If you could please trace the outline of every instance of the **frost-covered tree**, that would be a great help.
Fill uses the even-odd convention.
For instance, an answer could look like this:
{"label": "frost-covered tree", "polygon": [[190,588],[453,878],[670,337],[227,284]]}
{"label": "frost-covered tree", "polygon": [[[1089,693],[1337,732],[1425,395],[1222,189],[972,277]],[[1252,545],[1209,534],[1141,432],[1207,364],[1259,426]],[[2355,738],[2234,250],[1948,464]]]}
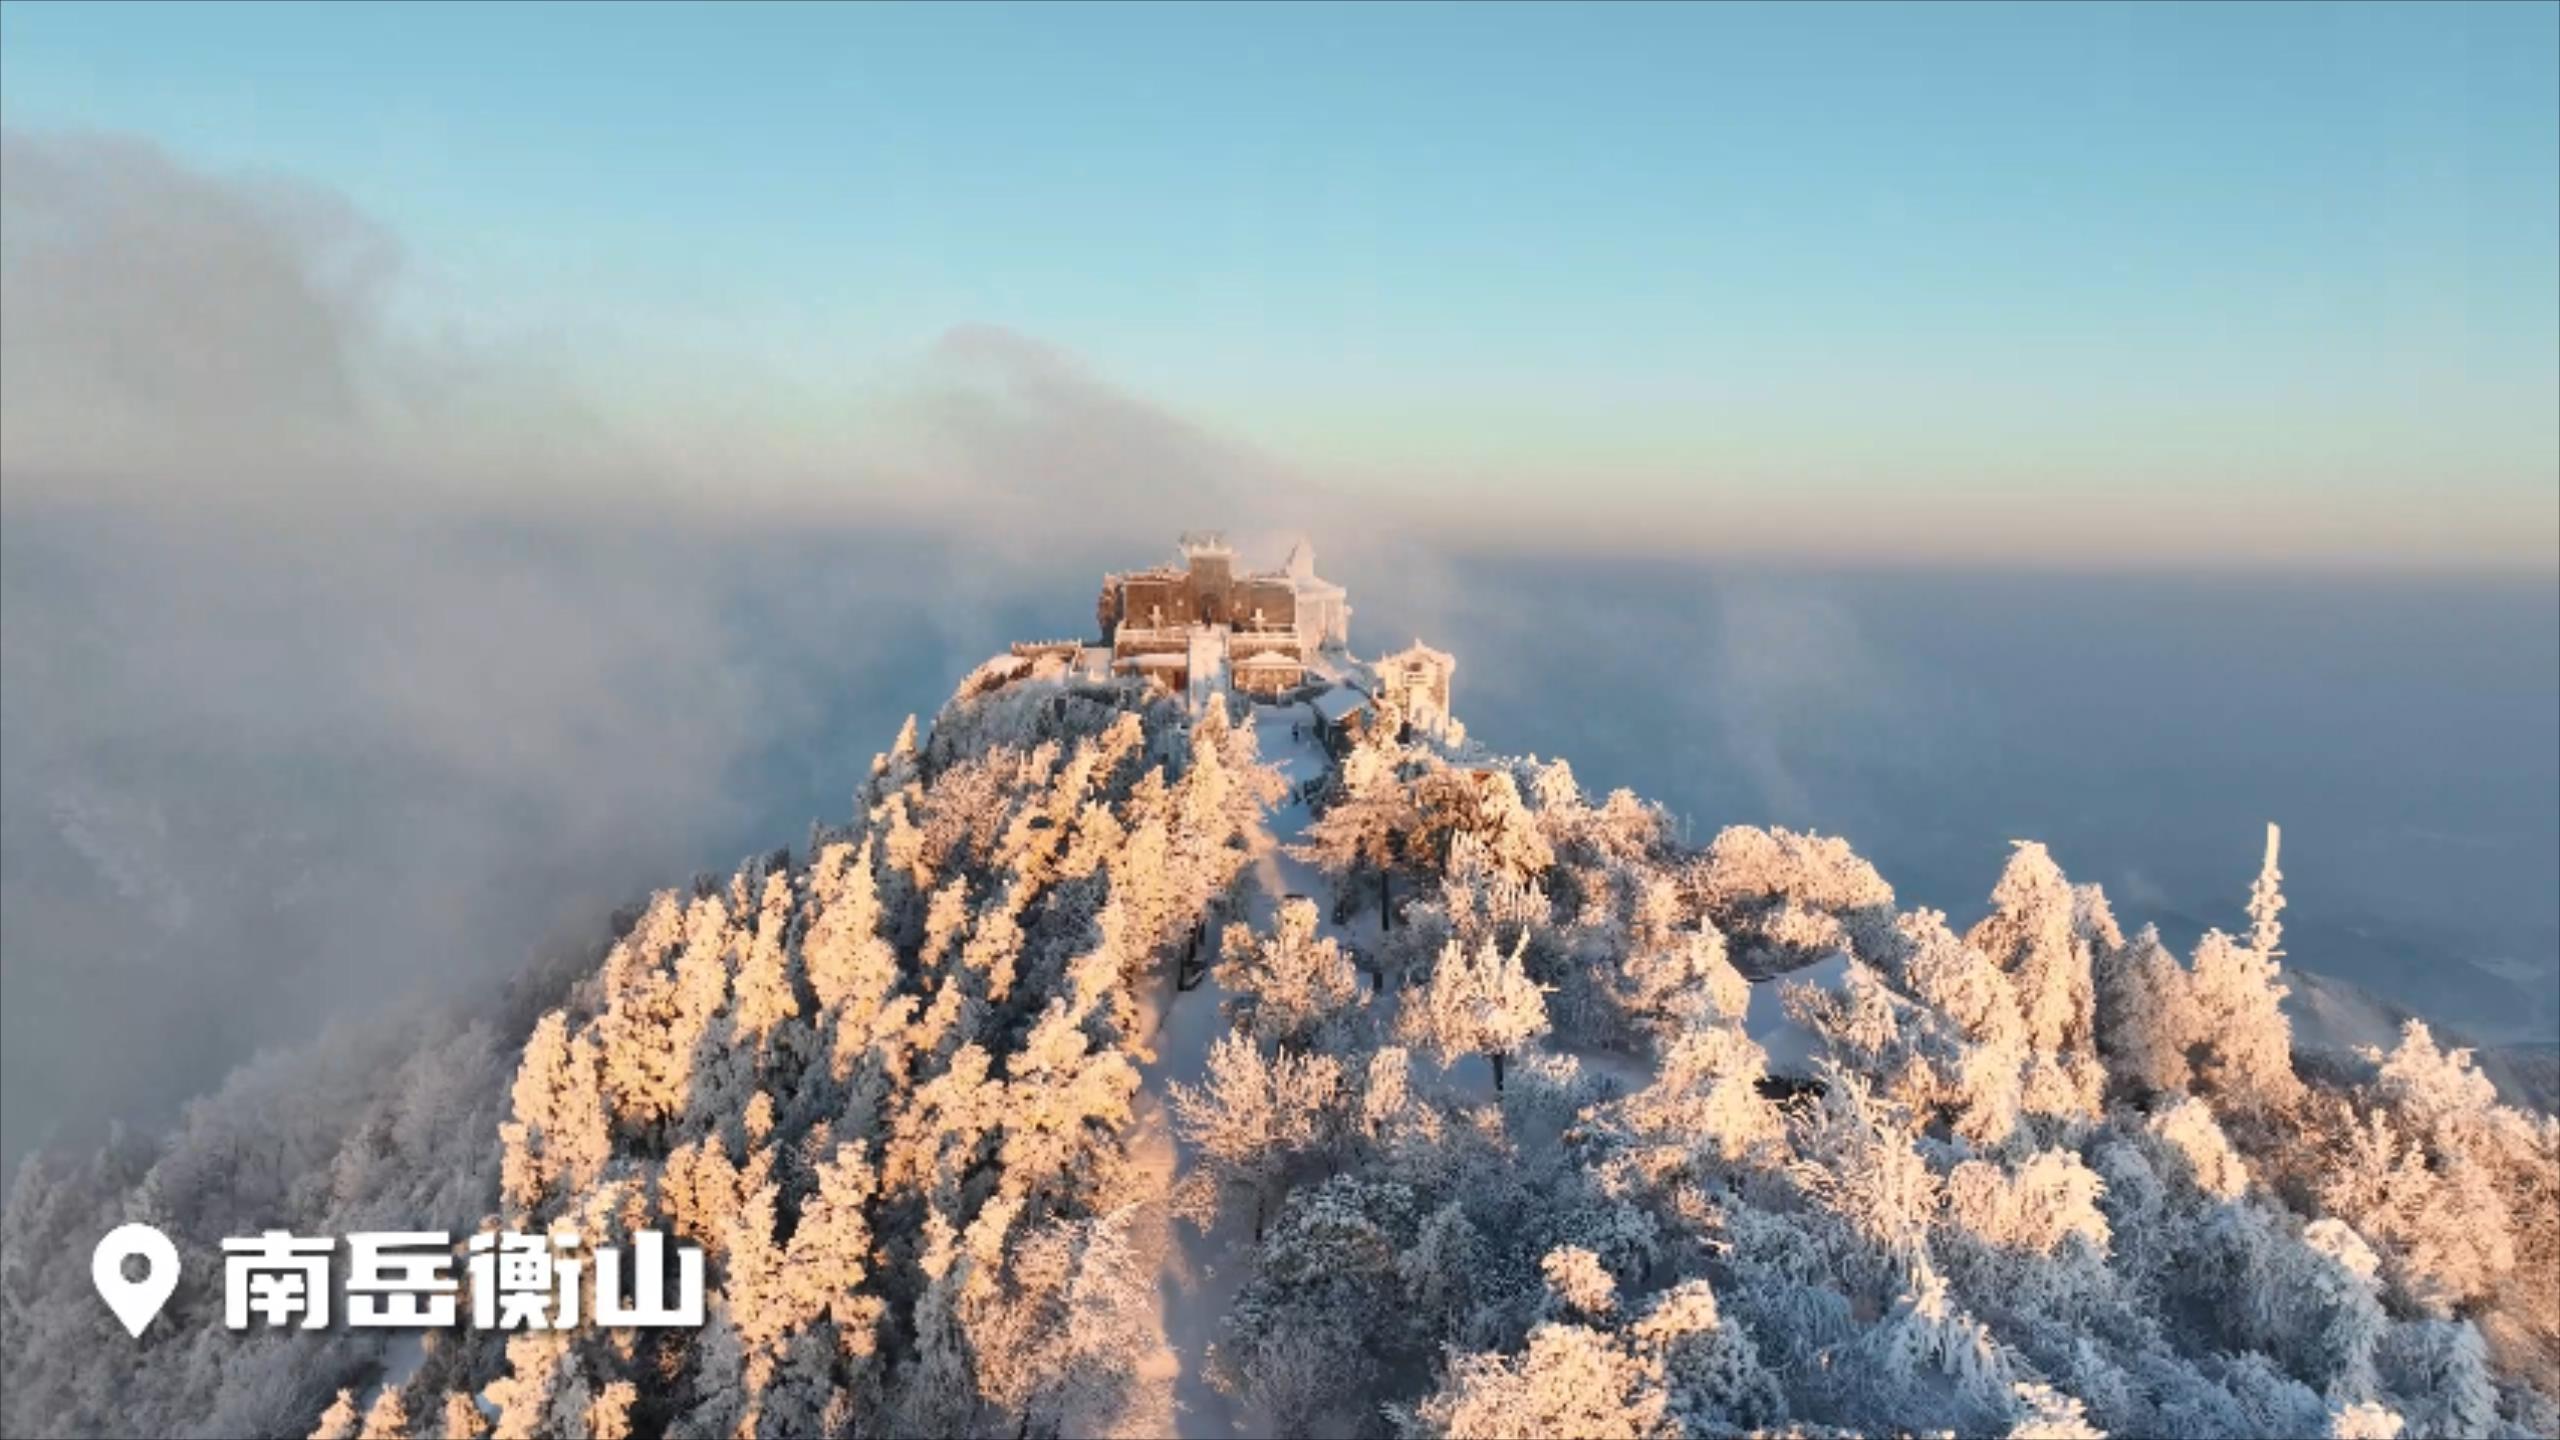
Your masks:
{"label": "frost-covered tree", "polygon": [[1725,936],[1703,917],[1688,928],[1676,923],[1675,896],[1667,877],[1644,881],[1638,923],[1629,930],[1614,969],[1614,1000],[1631,1022],[1664,1041],[1698,1025],[1741,1020],[1749,1001],[1749,984],[1729,961]]}
{"label": "frost-covered tree", "polygon": [[1279,905],[1271,934],[1259,937],[1246,925],[1230,925],[1224,938],[1215,978],[1235,998],[1230,1002],[1235,1023],[1265,1045],[1308,1048],[1360,998],[1358,974],[1336,939],[1319,935],[1319,917],[1314,901],[1291,895]]}
{"label": "frost-covered tree", "polygon": [[2380,1344],[2379,1363],[2395,1394],[2403,1398],[2406,1433],[2414,1437],[2459,1437],[2495,1434],[2500,1428],[2498,1393],[2489,1368],[2486,1348],[2478,1328],[2468,1321],[2424,1319],[2394,1326]]}
{"label": "frost-covered tree", "polygon": [[2187,1098],[2154,1114],[2146,1129],[2177,1162],[2173,1168],[2204,1194],[2224,1200],[2245,1194],[2251,1183],[2247,1165],[2215,1118],[2211,1108],[2199,1101]]}
{"label": "frost-covered tree", "polygon": [[2014,1383],[2016,1418],[2007,1433],[2008,1440],[2106,1440],[2106,1434],[2088,1421],[2084,1402],[2049,1385],[2037,1382]]}
{"label": "frost-covered tree", "polygon": [[1434,764],[1414,786],[1416,814],[1407,849],[1417,861],[1439,870],[1449,869],[1454,848],[1461,839],[1472,841],[1483,862],[1494,874],[1522,884],[1533,880],[1554,863],[1553,851],[1507,769],[1462,769]]}
{"label": "frost-covered tree", "polygon": [[1748,976],[1766,976],[1818,961],[1831,952],[1880,941],[1893,923],[1893,891],[1877,872],[1840,838],[1738,826],[1719,832],[1706,854],[1690,866],[1685,882],[1699,904],[1734,943],[1736,962]]}
{"label": "frost-covered tree", "polygon": [[1212,1045],[1204,1084],[1196,1089],[1174,1081],[1167,1089],[1181,1134],[1201,1155],[1215,1187],[1192,1207],[1203,1219],[1221,1192],[1244,1191],[1253,1197],[1257,1237],[1275,1185],[1293,1164],[1318,1152],[1331,1141],[1342,1086],[1340,1063],[1332,1056],[1283,1051],[1267,1058],[1249,1039],[1232,1032]]}
{"label": "frost-covered tree", "polygon": [[2024,1073],[2030,1059],[2021,1013],[2011,979],[1980,950],[1953,934],[1940,911],[1921,909],[1900,916],[1876,947],[1884,960],[1880,971],[1925,1009],[1950,1021],[1964,1042],[1944,1068],[1943,1095],[1936,1103],[1948,1112],[1952,1130],[1974,1144],[1996,1144],[2007,1140],[2017,1127],[2024,1102]]}
{"label": "frost-covered tree", "polygon": [[1130,1102],[1139,1087],[1138,1070],[1120,1050],[1096,1047],[1061,999],[1053,999],[1011,1060],[1012,1075],[1005,1084],[1000,1156],[1007,1191],[1053,1198],[1072,1194],[1096,1199],[1116,1194],[1121,1156],[1119,1133],[1130,1121]]}
{"label": "frost-covered tree", "polygon": [[2279,980],[2276,962],[2261,951],[2237,944],[2220,930],[2211,930],[2199,942],[2191,974],[2198,1026],[2196,1074],[2220,1108],[2239,1115],[2262,1116],[2291,1108],[2301,1089],[2291,1063],[2291,1026],[2280,1005],[2288,990]]}
{"label": "frost-covered tree", "polygon": [[1754,1344],[1738,1322],[1721,1314],[1710,1284],[1702,1278],[1682,1281],[1659,1294],[1627,1333],[1639,1351],[1657,1358],[1666,1381],[1670,1414],[1687,1434],[1702,1434],[1773,1427],[1787,1420],[1788,1409],[1780,1380],[1762,1363]]}
{"label": "frost-covered tree", "polygon": [[[1860,1336],[1854,1361],[1856,1383],[1868,1388],[1863,1401],[1878,1422],[1913,1425],[1946,1425],[1961,1431],[1981,1429],[1987,1421],[2011,1413],[2012,1387],[2020,1377],[2015,1359],[1981,1321],[1954,1303],[1943,1280],[1923,1258],[1916,1261],[1908,1283],[1883,1319]],[[1862,1402],[1852,1399],[1852,1414]]]}
{"label": "frost-covered tree", "polygon": [[1369,1391],[1386,1365],[1418,1358],[1414,1320],[1400,1259],[1418,1238],[1414,1196],[1403,1184],[1339,1176],[1294,1191],[1253,1255],[1253,1272],[1236,1297],[1210,1354],[1211,1372],[1221,1387],[1246,1399],[1282,1434],[1347,1427],[1374,1413]]}
{"label": "frost-covered tree", "polygon": [[355,1440],[360,1420],[352,1390],[342,1388],[338,1391],[335,1399],[310,1433],[309,1440]]}
{"label": "frost-covered tree", "polygon": [[[1392,871],[1410,924],[1367,952],[1413,985],[1358,987],[1337,934],[1304,902],[1223,948],[1241,1032],[1211,1042],[1156,967],[1225,921],[1268,802],[1251,723],[1061,665],[1004,657],[892,750],[846,822],[624,911],[591,948],[537,966],[503,999],[330,1035],[243,1068],[161,1134],[29,1161],[0,1215],[0,1433],[700,1435],[1169,1433],[1176,1376],[1207,1375],[1249,1424],[1278,1431],[1538,1434],[2531,1435],[2560,1433],[2560,1121],[2505,1106],[2467,1053],[2415,1025],[2392,1050],[2295,1066],[2283,1020],[2274,835],[2241,939],[2208,936],[2192,972],[2031,846],[2011,855],[1988,919],[1964,938],[1934,911],[1897,912],[1885,881],[1838,839],[1736,828],[1693,852],[1657,810],[1621,792],[1594,806],[1562,767],[1378,740],[1344,758],[1311,845],[1349,882]],[[191,1254],[235,1233],[557,1224],[600,1246],[652,1228],[704,1249],[707,1323],[698,1330],[439,1335],[399,1386],[376,1334],[281,1331],[137,1351],[97,1303],[86,1260],[96,1235],[129,1218],[161,1225]],[[1772,1078],[1747,975],[1773,981],[1820,1062],[1812,1077]],[[1500,1093],[1416,1081],[1404,1039],[1441,1058],[1522,1051]],[[183,1285],[152,1334],[219,1334],[219,1288]],[[1845,954],[1837,985],[1795,986],[1778,972]],[[1251,1194],[1256,1226],[1213,1222]]]}
{"label": "frost-covered tree", "polygon": [[2182,1094],[2190,1079],[2189,1052],[2204,1036],[2190,977],[2159,939],[2156,929],[2147,925],[2125,946],[2108,952],[2097,967],[2096,1006],[2099,1045],[2114,1079],[2137,1094]]}
{"label": "frost-covered tree", "polygon": [[505,1149],[504,1184],[508,1201],[529,1208],[555,1189],[579,1190],[595,1181],[611,1151],[594,1043],[584,1034],[571,1041],[562,1012],[553,1011],[535,1028],[518,1071],[513,1093],[515,1118],[500,1130]]}
{"label": "frost-covered tree", "polygon": [[1351,750],[1338,768],[1333,790],[1321,813],[1305,828],[1303,842],[1291,847],[1290,854],[1323,870],[1347,890],[1361,874],[1375,877],[1382,926],[1392,928],[1395,918],[1392,892],[1394,872],[1405,856],[1407,841],[1419,818],[1414,798],[1397,771],[1394,753],[1382,744],[1362,743]]}
{"label": "frost-covered tree", "polygon": [[2009,977],[2019,1006],[2029,1057],[2024,1099],[2029,1112],[2088,1119],[2098,1115],[2105,1075],[2096,1055],[2094,991],[2089,947],[2078,930],[2079,899],[2043,845],[2019,841],[1992,895],[1993,911],[1968,934],[1967,943],[1984,954]]}
{"label": "frost-covered tree", "polygon": [[447,1391],[442,1400],[435,1432],[440,1440],[478,1440],[487,1433],[486,1418],[471,1395],[460,1391]]}
{"label": "frost-covered tree", "polygon": [[385,1383],[369,1406],[357,1431],[357,1440],[410,1440],[411,1428],[406,1406],[399,1386]]}
{"label": "frost-covered tree", "polygon": [[1520,949],[1499,951],[1488,940],[1471,951],[1453,941],[1443,950],[1429,977],[1418,989],[1408,991],[1400,1017],[1401,1033],[1409,1044],[1436,1052],[1444,1068],[1468,1053],[1482,1054],[1489,1060],[1497,1092],[1503,1087],[1507,1059],[1520,1048],[1548,1030],[1544,990],[1525,972]]}
{"label": "frost-covered tree", "polygon": [[1593,1440],[1648,1440],[1668,1434],[1670,1401],[1659,1360],[1630,1351],[1604,1332],[1577,1325],[1549,1323],[1530,1333],[1525,1351],[1516,1357],[1497,1354],[1465,1355],[1453,1361],[1445,1384],[1413,1411],[1413,1433],[1457,1440],[1497,1440],[1532,1435],[1589,1437]]}
{"label": "frost-covered tree", "polygon": [[2375,1402],[2364,1401],[2345,1405],[2334,1411],[2326,1434],[2330,1440],[2398,1440],[2405,1434],[2405,1420],[2397,1413]]}
{"label": "frost-covered tree", "polygon": [[2281,956],[2282,927],[2278,917],[2286,903],[2280,891],[2281,873],[2278,867],[2280,828],[2272,822],[2267,825],[2266,840],[2261,872],[2253,884],[2247,909],[2251,920],[2250,948],[2271,963]]}

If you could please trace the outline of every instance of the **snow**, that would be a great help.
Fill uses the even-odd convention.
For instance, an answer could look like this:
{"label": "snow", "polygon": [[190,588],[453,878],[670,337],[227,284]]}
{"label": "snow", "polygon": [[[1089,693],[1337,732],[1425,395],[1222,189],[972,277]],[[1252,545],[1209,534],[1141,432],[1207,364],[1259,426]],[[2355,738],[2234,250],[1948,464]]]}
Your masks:
{"label": "snow", "polygon": [[[1154,1216],[1161,1259],[1159,1312],[1172,1365],[1173,1434],[1183,1437],[1220,1437],[1266,1433],[1270,1429],[1208,1381],[1208,1349],[1253,1263],[1249,1221],[1231,1214],[1205,1235],[1189,1222]],[[1193,1162],[1189,1150],[1174,1134],[1163,1098],[1168,1081],[1196,1087],[1204,1078],[1209,1049],[1229,1028],[1221,1009],[1228,993],[1209,974],[1192,991],[1179,991],[1167,975],[1149,998],[1153,1060],[1144,1066],[1132,1148],[1141,1165],[1156,1172],[1167,1192]],[[1329,761],[1296,707],[1255,706],[1254,721],[1263,760],[1289,781],[1289,794],[1265,817],[1272,843],[1253,858],[1254,891],[1246,919],[1267,930],[1279,899],[1291,893],[1319,897],[1330,894],[1320,873],[1283,849],[1298,840],[1310,817],[1301,795],[1307,781],[1324,774]],[[1354,943],[1352,931],[1320,918],[1319,933]]]}
{"label": "snow", "polygon": [[1310,704],[1327,723],[1336,723],[1367,704],[1369,697],[1348,686],[1338,686],[1313,698]]}
{"label": "snow", "polygon": [[1755,982],[1744,1021],[1746,1032],[1766,1050],[1771,1074],[1809,1076],[1813,1058],[1821,1052],[1822,1040],[1787,1014],[1783,993],[1788,982],[1799,982],[1834,992],[1844,989],[1852,960],[1847,954],[1837,953],[1816,963]]}

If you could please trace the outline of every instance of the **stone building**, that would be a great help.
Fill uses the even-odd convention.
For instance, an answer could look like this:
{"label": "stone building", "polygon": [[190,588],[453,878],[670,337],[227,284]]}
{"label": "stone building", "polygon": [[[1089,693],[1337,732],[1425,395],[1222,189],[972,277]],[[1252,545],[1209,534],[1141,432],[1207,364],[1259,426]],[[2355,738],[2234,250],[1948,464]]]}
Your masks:
{"label": "stone building", "polygon": [[1375,662],[1376,695],[1394,706],[1415,729],[1436,735],[1447,735],[1451,730],[1450,688],[1455,666],[1454,657],[1416,640],[1411,647]]}
{"label": "stone building", "polygon": [[[1291,557],[1297,571],[1236,572],[1233,550],[1220,532],[1189,532],[1179,537],[1178,564],[1106,576],[1097,603],[1097,618],[1115,671],[1148,675],[1196,701],[1225,688],[1264,697],[1293,690],[1305,682],[1309,658],[1327,641],[1338,645],[1348,613],[1341,588],[1314,575],[1312,553],[1303,544]],[[1300,594],[1314,597],[1313,628],[1301,625]]]}
{"label": "stone building", "polygon": [[[1464,736],[1449,712],[1453,657],[1421,643],[1372,664],[1361,663],[1348,650],[1349,605],[1345,588],[1316,574],[1312,545],[1298,541],[1279,570],[1240,570],[1226,537],[1216,531],[1182,534],[1174,563],[1105,576],[1096,603],[1101,642],[1083,656],[1082,672],[1144,676],[1196,705],[1228,692],[1267,699],[1331,688],[1315,698],[1318,726],[1330,742],[1345,742],[1385,715],[1408,730],[1455,743]],[[1042,642],[1015,647],[1018,657],[1075,665],[1072,642]]]}
{"label": "stone building", "polygon": [[1347,647],[1348,623],[1351,612],[1344,587],[1316,576],[1314,567],[1315,559],[1312,545],[1303,539],[1294,544],[1282,568],[1293,589],[1297,631],[1305,651],[1310,654],[1323,649],[1342,650]]}

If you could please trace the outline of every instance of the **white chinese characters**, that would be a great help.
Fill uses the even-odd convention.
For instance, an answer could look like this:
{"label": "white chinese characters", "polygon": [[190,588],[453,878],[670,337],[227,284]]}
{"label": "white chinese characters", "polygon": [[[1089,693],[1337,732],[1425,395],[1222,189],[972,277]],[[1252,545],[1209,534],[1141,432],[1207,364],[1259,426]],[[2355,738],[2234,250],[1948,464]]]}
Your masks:
{"label": "white chinese characters", "polygon": [[[594,1250],[593,1289],[582,1290],[581,1238],[572,1232],[526,1233],[510,1230],[475,1233],[458,1248],[446,1232],[410,1231],[354,1233],[346,1236],[345,1324],[351,1327],[441,1328],[455,1325],[467,1289],[471,1325],[481,1329],[542,1331],[576,1328],[585,1308],[600,1327],[692,1327],[704,1321],[704,1266],[698,1246],[676,1247],[674,1302],[667,1302],[666,1239],[654,1230],[633,1233],[631,1291],[624,1293],[624,1251],[609,1245]],[[225,1239],[225,1319],[227,1328],[326,1328],[331,1318],[331,1268],[337,1241],[271,1229],[257,1236]]]}
{"label": "white chinese characters", "polygon": [[268,1327],[279,1327],[298,1315],[302,1329],[318,1329],[328,1325],[328,1257],[336,1242],[327,1238],[302,1238],[280,1230],[269,1230],[254,1238],[231,1238],[221,1242],[225,1253],[225,1324],[233,1330],[248,1328],[253,1311]]}

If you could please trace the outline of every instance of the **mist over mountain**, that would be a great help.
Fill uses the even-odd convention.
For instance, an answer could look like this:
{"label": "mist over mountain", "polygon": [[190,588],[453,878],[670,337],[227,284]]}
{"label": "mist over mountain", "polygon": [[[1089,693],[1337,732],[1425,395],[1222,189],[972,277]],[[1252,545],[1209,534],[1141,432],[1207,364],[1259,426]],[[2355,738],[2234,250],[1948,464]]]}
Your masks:
{"label": "mist over mountain", "polygon": [[[2356,412],[2252,454],[2248,390],[2014,427],[2016,395],[1915,382],[1925,323],[1843,362],[1781,310],[1788,354],[1734,348],[1593,403],[1489,371],[1471,396],[1367,395],[1400,433],[1364,463],[1285,456],[1029,330],[944,320],[852,367],[694,324],[651,353],[616,328],[511,330],[439,255],[323,182],[209,167],[136,135],[24,129],[14,109],[0,147],[0,1115],[0,1433],[298,1435],[2547,1435],[2560,1429],[2560,595],[2550,574],[2549,389],[2519,363],[2455,394],[2467,452],[2394,364],[2465,374],[2457,325],[2408,350],[2362,337],[2299,413]],[[228,1331],[217,1276],[232,1235],[560,1227],[601,1245],[654,1226],[707,1256],[710,1317],[699,1331]],[[1138,626],[1093,585],[1191,523],[1227,523],[1252,562],[1307,534],[1355,607],[1347,648],[1243,609]],[[1470,450],[1648,411],[1738,426],[1731,449],[1606,434],[1590,511],[1574,466],[1507,478],[1396,463],[1405,402],[1462,411]],[[128,1220],[167,1230],[189,1267],[165,1314],[130,1340],[92,1288],[90,1246]],[[2466,472],[2456,499],[2419,507],[2358,465],[2374,444]],[[2266,335],[2329,334],[2330,303],[2306,291],[2240,318]],[[2110,425],[2185,466],[2136,504]],[[1869,469],[1948,478],[1978,453],[2027,475],[1866,493]],[[1888,376],[1862,427],[1825,377]],[[2218,340],[2144,316],[2170,358]],[[2045,485],[2041,446],[2102,452]],[[2490,353],[2544,361],[2519,321]],[[829,285],[881,288],[828,254]]]}
{"label": "mist over mountain", "polygon": [[[1505,757],[1397,665],[1305,644],[1305,680],[1255,698],[1138,663],[1153,630],[998,655],[866,765],[772,745],[732,773],[849,781],[850,813],[616,913],[607,930],[241,1067],[164,1134],[47,1151],[20,1167],[0,1235],[0,1309],[12,1432],[372,1435],[1762,1434],[2535,1435],[2553,1427],[2560,1366],[2560,1120],[2514,1104],[2418,1020],[2376,1045],[2297,1044],[2290,969],[2318,952],[2272,829],[2174,950],[2140,900],[2071,881],[2044,844],[1990,845],[1988,899],[1953,917],[1903,893],[1841,839],[1678,814],[1550,760]],[[370,1330],[220,1330],[214,1286],[185,1286],[144,1345],[123,1344],[87,1284],[87,1236],[125,1218],[163,1227],[193,1256],[256,1229],[574,1229],[596,1246],[654,1227],[706,1252],[710,1318],[700,1331],[434,1329],[420,1345]],[[1821,710],[1821,654],[1855,657],[1841,614],[1776,621],[1765,593],[1741,603],[1811,668],[1761,668],[1763,716]],[[1731,773],[1820,764],[1723,712]]]}
{"label": "mist over mountain", "polygon": [[[576,935],[664,873],[720,865],[823,814],[863,778],[862,746],[1007,638],[1068,628],[1111,549],[1100,541],[1012,555],[950,533],[684,534],[486,520],[380,528],[352,517],[304,539],[248,516],[179,526],[112,508],[14,507],[0,534],[0,711],[6,711],[2,1134],[11,1158],[49,1133],[90,1134],[109,1116],[159,1116],[249,1054],[396,993],[446,993],[508,971],[542,934]],[[1364,634],[1429,634],[1461,655],[1464,708],[1482,734],[1661,800],[1698,835],[1728,819],[1850,834],[1913,894],[1968,916],[2006,839],[2033,834],[2192,944],[2264,816],[2287,818],[2296,853],[2298,960],[2487,1043],[2560,1037],[2554,873],[2560,871],[2556,607],[2533,585],[1845,574],[1726,565],[1567,561],[1415,541],[1326,551],[1354,586]],[[161,1036],[147,1063],[103,1062],[94,1037],[124,1028]]]}

